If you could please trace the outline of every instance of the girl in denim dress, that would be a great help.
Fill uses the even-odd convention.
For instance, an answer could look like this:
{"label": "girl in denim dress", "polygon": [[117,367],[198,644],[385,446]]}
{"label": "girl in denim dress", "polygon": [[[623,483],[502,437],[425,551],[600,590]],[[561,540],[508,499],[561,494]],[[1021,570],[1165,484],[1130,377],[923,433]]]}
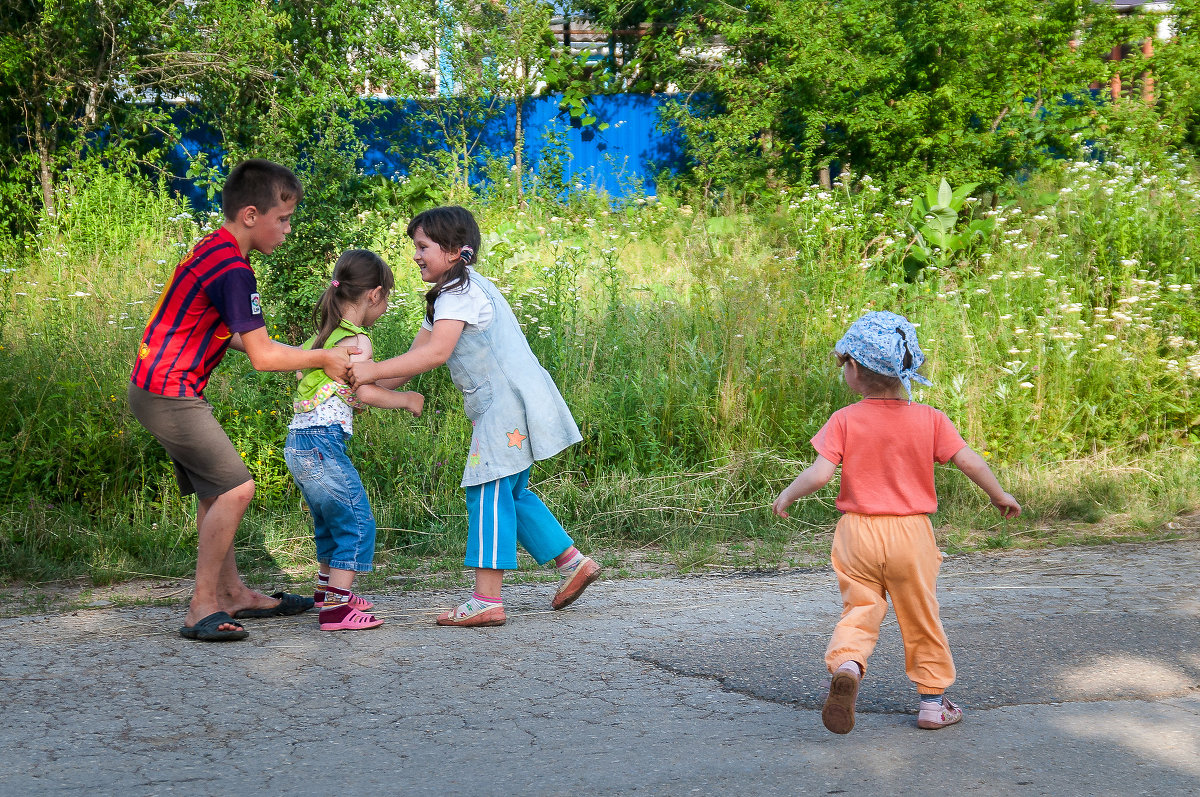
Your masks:
{"label": "girl in denim dress", "polygon": [[[285,445],[285,461],[312,514],[319,569],[314,599],[320,609],[319,626],[324,631],[359,630],[380,626],[384,621],[366,613],[374,604],[350,591],[356,574],[373,570],[376,524],[360,476],[347,454],[346,443],[352,432],[353,414],[368,407],[404,409],[419,417],[425,399],[418,393],[389,390],[386,382],[353,390],[317,368],[302,372],[293,403],[294,414]],[[393,272],[379,256],[367,250],[348,250],[336,262],[331,283],[322,296],[313,315],[317,333],[302,346],[307,349],[342,346],[361,350],[350,361],[371,358],[372,346],[364,328],[375,323],[387,309],[387,298],[394,284]]]}
{"label": "girl in denim dress", "polygon": [[350,380],[355,386],[383,379],[407,379],[446,364],[455,385],[463,392],[465,411],[474,428],[461,485],[467,493],[468,539],[465,565],[476,570],[475,592],[466,602],[438,617],[437,624],[452,626],[499,626],[507,621],[500,596],[504,571],[517,568],[517,542],[541,565],[554,560],[561,580],[550,605],[557,610],[569,605],[599,576],[600,566],[578,551],[558,520],[527,486],[533,462],[551,457],[583,438],[551,377],[536,359],[507,301],[492,282],[470,268],[480,247],[481,234],[474,218],[464,207],[450,206],[424,211],[409,223],[407,232],[414,242],[414,257],[424,282],[430,283],[425,321],[408,353],[377,363],[355,362]]}

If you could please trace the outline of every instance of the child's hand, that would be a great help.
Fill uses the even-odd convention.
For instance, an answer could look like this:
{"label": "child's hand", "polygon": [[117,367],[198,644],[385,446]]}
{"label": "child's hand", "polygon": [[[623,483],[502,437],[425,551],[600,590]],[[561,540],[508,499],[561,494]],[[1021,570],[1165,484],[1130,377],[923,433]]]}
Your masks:
{"label": "child's hand", "polygon": [[348,378],[351,354],[358,353],[358,349],[336,346],[329,349],[324,350],[325,363],[322,369],[331,378],[339,382],[346,382]]}
{"label": "child's hand", "polygon": [[775,500],[772,504],[772,510],[775,515],[781,518],[788,518],[789,514],[786,510],[797,500],[789,496],[786,488]]}
{"label": "child's hand", "polygon": [[406,402],[401,408],[409,411],[414,417],[418,417],[422,414],[425,397],[420,393],[413,391],[407,391],[399,394],[406,398]]}
{"label": "child's hand", "polygon": [[351,387],[356,389],[365,384],[373,384],[376,380],[376,363],[365,361],[353,363],[349,366],[349,371],[347,380]]}
{"label": "child's hand", "polygon": [[1020,515],[1021,511],[1021,507],[1014,497],[1006,492],[1000,496],[992,500],[992,504],[998,509],[1004,518],[1014,518]]}
{"label": "child's hand", "polygon": [[798,500],[813,493],[828,484],[835,472],[837,465],[819,454],[812,464],[796,477],[779,495],[772,504],[772,510],[778,517],[785,518],[789,517],[788,508]]}

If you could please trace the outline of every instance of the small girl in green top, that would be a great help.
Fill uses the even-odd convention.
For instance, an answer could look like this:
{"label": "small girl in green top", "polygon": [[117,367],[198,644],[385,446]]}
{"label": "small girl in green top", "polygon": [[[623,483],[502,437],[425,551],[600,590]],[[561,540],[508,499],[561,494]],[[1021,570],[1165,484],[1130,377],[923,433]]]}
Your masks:
{"label": "small girl in green top", "polygon": [[[317,368],[303,372],[294,401],[294,413],[285,445],[285,461],[312,514],[319,571],[314,597],[321,631],[356,630],[377,627],[384,622],[367,612],[374,604],[350,591],[356,574],[373,569],[376,526],[363,484],[346,451],[346,440],[352,433],[353,413],[369,406],[409,410],[415,417],[422,413],[424,398],[420,393],[395,391],[401,380],[384,380],[352,390]],[[348,250],[335,263],[331,283],[318,302],[313,318],[317,333],[304,344],[305,349],[341,347],[358,348],[362,353],[351,356],[351,362],[371,360],[372,345],[364,329],[377,321],[387,309],[387,298],[395,282],[391,270],[379,256],[366,250]]]}

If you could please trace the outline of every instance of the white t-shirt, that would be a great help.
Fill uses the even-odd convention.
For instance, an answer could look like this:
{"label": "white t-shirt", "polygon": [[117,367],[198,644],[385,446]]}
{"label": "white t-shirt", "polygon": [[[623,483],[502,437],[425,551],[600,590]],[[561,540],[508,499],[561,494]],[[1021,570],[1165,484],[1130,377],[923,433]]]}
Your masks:
{"label": "white t-shirt", "polygon": [[291,422],[288,427],[289,431],[315,427],[323,427],[335,425],[341,425],[347,434],[353,435],[353,409],[335,394],[309,412],[295,413]]}
{"label": "white t-shirt", "polygon": [[[491,302],[483,291],[474,281],[469,281],[466,286],[442,292],[434,302],[434,322],[445,319],[462,321],[468,326],[481,330],[487,327],[493,319],[494,311]],[[432,330],[432,324],[426,319],[421,326],[425,329]],[[468,269],[468,274],[474,274],[473,269]]]}

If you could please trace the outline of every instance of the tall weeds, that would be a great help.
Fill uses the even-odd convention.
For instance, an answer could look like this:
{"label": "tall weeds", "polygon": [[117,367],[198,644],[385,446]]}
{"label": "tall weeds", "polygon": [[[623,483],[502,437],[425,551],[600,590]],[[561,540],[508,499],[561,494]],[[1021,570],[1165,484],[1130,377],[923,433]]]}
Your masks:
{"label": "tall weeds", "polygon": [[[615,208],[600,200],[510,206],[476,203],[486,240],[480,268],[504,289],[535,350],[554,376],[583,429],[584,442],[536,469],[534,482],[578,534],[601,545],[653,546],[703,538],[709,546],[756,541],[778,555],[791,543],[815,535],[835,518],[831,490],[801,504],[792,523],[776,522],[764,509],[777,490],[813,456],[808,441],[833,410],[851,400],[830,353],[847,325],[869,308],[903,312],[918,325],[933,385],[917,397],[947,411],[971,444],[985,454],[1032,510],[1026,529],[1046,519],[1089,520],[1134,506],[1128,486],[1109,497],[1104,484],[1157,484],[1150,463],[1166,472],[1161,504],[1177,510],[1200,500],[1183,486],[1200,420],[1200,323],[1194,295],[1200,201],[1188,163],[1152,169],[1118,159],[1067,164],[1018,186],[976,215],[993,219],[995,230],[944,268],[928,268],[907,280],[903,264],[912,236],[906,199],[886,195],[868,178],[847,178],[829,190],[806,186],[783,189],[773,204],[715,211],[688,204],[685,197],[650,197]],[[26,576],[85,561],[93,572],[177,570],[195,544],[186,513],[163,510],[178,505],[165,455],[124,408],[125,383],[146,315],[181,255],[214,220],[181,206],[164,191],[98,173],[71,182],[59,217],[44,219],[36,238],[0,245],[0,430],[10,442],[0,454],[0,573]],[[380,514],[380,553],[402,564],[456,550],[462,511],[458,484],[470,429],[444,369],[415,380],[428,399],[422,419],[377,411],[359,418],[352,449]],[[230,354],[210,384],[208,396],[255,477],[261,506],[275,520],[253,521],[257,550],[279,566],[305,560],[305,518],[281,457],[292,381],[288,375],[256,374],[242,356]],[[412,265],[404,220],[371,209],[346,220],[348,239],[381,252],[398,275],[391,308],[373,331],[380,357],[407,349],[424,313],[423,288]],[[986,529],[986,501],[955,470],[939,471],[944,519]],[[1095,475],[1065,477],[1071,461],[1110,463]],[[1074,484],[1045,498],[1045,485]],[[958,544],[991,544],[967,533]],[[285,249],[271,267],[287,268]]]}

